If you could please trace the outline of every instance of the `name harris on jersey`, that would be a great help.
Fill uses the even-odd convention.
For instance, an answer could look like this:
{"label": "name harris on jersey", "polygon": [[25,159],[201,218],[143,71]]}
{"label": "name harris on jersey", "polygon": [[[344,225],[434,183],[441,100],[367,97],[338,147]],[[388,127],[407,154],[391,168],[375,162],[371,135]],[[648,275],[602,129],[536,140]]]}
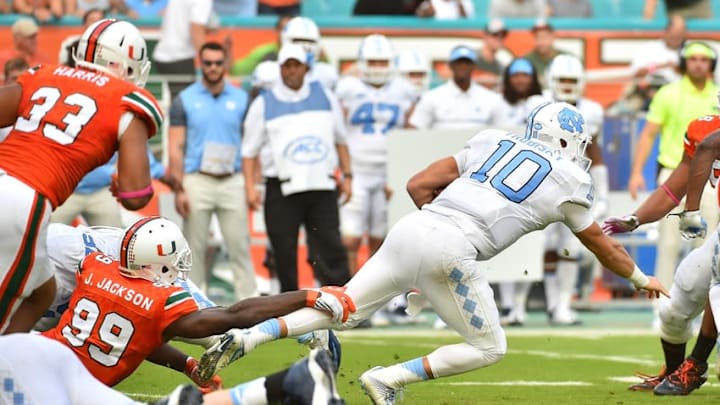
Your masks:
{"label": "name harris on jersey", "polygon": [[78,79],[86,81],[95,84],[99,87],[103,87],[110,81],[110,77],[104,74],[87,70],[73,68],[66,66],[57,66],[53,72],[53,75],[63,77]]}
{"label": "name harris on jersey", "polygon": [[84,283],[87,285],[93,286],[97,288],[119,297],[146,311],[150,311],[155,299],[147,297],[143,294],[105,277],[101,280],[94,284],[93,281],[93,272],[89,276],[84,279]]}

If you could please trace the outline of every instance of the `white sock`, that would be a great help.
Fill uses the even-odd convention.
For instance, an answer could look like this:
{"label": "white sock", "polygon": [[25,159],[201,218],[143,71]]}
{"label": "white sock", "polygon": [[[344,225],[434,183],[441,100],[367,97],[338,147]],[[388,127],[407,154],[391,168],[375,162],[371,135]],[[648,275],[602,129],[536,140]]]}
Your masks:
{"label": "white sock", "polygon": [[556,310],[565,311],[570,312],[572,300],[577,282],[579,265],[577,261],[559,260],[557,266],[556,271],[557,281],[559,288]]}
{"label": "white sock", "polygon": [[233,405],[268,405],[265,383],[266,377],[261,377],[249,382],[241,384],[229,390],[230,395]]}
{"label": "white sock", "polygon": [[415,359],[383,368],[373,373],[374,376],[378,378],[384,383],[395,389],[399,389],[408,384],[426,380],[431,378],[425,369],[424,357],[420,357]]}

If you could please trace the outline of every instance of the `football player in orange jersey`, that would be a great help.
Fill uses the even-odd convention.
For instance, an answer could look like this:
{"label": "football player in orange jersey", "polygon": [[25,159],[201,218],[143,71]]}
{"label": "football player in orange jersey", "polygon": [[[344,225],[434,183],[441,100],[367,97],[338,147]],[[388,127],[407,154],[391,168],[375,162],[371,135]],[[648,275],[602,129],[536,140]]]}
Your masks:
{"label": "football player in orange jersey", "polygon": [[[710,307],[707,302],[710,286],[713,254],[706,249],[707,243],[693,250],[679,264],[674,276],[669,298],[661,297],[659,302],[660,336],[666,364],[658,375],[639,375],[644,380],[629,387],[634,391],[653,391],[659,395],[687,395],[706,381],[703,375],[707,369],[707,360],[717,340],[717,332]],[[688,189],[691,163],[694,159],[698,145],[706,139],[718,137],[712,135],[720,131],[720,115],[708,115],[693,120],[688,126],[685,136],[682,160],[666,181],[647,198],[634,214],[622,217],[611,217],[605,220],[603,228],[609,234],[629,232],[643,224],[654,222],[662,218],[678,205]],[[692,335],[692,321],[705,309],[697,341],[690,357],[685,358],[686,345]],[[713,162],[713,170],[706,170],[703,183],[709,180],[717,188],[717,170],[720,166],[720,161]],[[685,211],[679,215],[681,223],[697,221],[699,211]],[[690,238],[694,235],[683,235]]]}
{"label": "football player in orange jersey", "polygon": [[161,129],[163,119],[160,107],[154,97],[142,87],[150,69],[146,44],[138,29],[128,22],[106,19],[89,26],[80,38],[76,54],[76,68],[58,65],[35,66],[19,77],[16,84],[0,87],[0,127],[14,126],[6,140],[0,144],[0,199],[4,203],[0,214],[0,333],[28,331],[42,315],[53,298],[55,287],[47,256],[45,239],[50,212],[61,204],[72,192],[82,177],[92,169],[107,162],[115,151],[119,152],[118,167],[119,179],[111,187],[121,204],[132,211],[147,205],[153,193],[146,150],[146,141]]}
{"label": "football player in orange jersey", "polygon": [[163,217],[146,217],[129,226],[122,239],[119,262],[99,252],[88,255],[82,262],[76,275],[76,287],[71,297],[69,307],[62,316],[56,327],[42,334],[63,343],[74,351],[91,374],[107,385],[115,385],[129,375],[146,359],[152,355],[152,361],[161,364],[170,364],[171,368],[184,371],[192,377],[196,362],[175,351],[171,359],[159,357],[159,349],[173,349],[162,345],[173,337],[199,338],[223,333],[231,328],[248,327],[268,318],[288,313],[301,308],[310,307],[326,312],[337,319],[346,318],[354,309],[351,302],[340,289],[302,290],[269,297],[250,298],[228,307],[214,307],[200,310],[189,292],[181,287],[172,285],[176,279],[185,279],[192,266],[191,251],[178,226]]}

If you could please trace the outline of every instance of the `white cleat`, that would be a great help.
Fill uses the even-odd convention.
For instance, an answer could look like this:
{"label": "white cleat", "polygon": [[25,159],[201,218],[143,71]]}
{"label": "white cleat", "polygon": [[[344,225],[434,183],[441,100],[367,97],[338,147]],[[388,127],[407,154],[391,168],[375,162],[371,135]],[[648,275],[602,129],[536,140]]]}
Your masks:
{"label": "white cleat", "polygon": [[398,389],[393,388],[383,382],[371,374],[377,370],[384,369],[380,366],[376,366],[367,371],[360,376],[359,380],[364,391],[368,397],[372,400],[374,405],[392,405],[397,403],[400,401],[402,394],[402,388]]}
{"label": "white cleat", "polygon": [[232,329],[223,335],[218,342],[211,347],[204,353],[200,359],[198,367],[198,375],[201,380],[208,381],[222,369],[231,363],[244,356],[245,352],[245,344],[244,342],[245,332],[237,329]]}

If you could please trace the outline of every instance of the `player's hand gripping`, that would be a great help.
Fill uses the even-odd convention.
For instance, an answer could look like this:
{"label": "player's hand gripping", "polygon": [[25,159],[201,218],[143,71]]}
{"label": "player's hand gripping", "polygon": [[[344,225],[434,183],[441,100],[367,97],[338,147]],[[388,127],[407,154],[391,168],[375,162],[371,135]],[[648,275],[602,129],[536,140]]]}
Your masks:
{"label": "player's hand gripping", "polygon": [[619,217],[617,216],[613,216],[609,217],[603,222],[602,227],[603,232],[610,235],[621,233],[631,232],[636,229],[639,225],[639,221],[636,215],[628,215]]}
{"label": "player's hand gripping", "polygon": [[680,213],[669,215],[675,215],[679,217],[679,230],[684,239],[704,238],[706,236],[707,228],[707,224],[700,214],[699,210],[695,210],[693,211],[684,211]]}
{"label": "player's hand gripping", "polygon": [[347,320],[350,314],[356,312],[356,307],[353,301],[349,296],[345,294],[345,287],[339,287],[327,286],[319,289],[313,289],[307,290],[307,306],[327,313],[331,315],[334,322],[343,323]]}
{"label": "player's hand gripping", "polygon": [[202,380],[199,375],[199,361],[189,356],[186,361],[184,372],[198,387],[201,392],[205,394],[218,390],[222,388],[222,379],[217,374],[208,380]]}

